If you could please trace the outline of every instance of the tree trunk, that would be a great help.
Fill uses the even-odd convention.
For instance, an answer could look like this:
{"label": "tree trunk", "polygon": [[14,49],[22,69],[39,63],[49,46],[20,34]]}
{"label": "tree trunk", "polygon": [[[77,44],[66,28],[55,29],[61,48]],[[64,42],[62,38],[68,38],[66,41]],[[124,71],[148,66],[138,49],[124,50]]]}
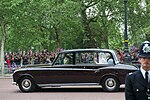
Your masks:
{"label": "tree trunk", "polygon": [[56,41],[57,48],[60,48],[60,44],[59,35],[56,27],[55,29]]}
{"label": "tree trunk", "polygon": [[105,49],[109,49],[108,38],[108,34],[107,25],[104,19],[103,20],[102,24],[103,22],[103,37],[102,35],[103,39],[104,47]]}
{"label": "tree trunk", "polygon": [[103,25],[105,26],[104,29],[104,39],[103,37],[104,41],[104,45],[106,49],[109,49],[108,38],[109,34],[108,36],[108,31],[107,26]]}
{"label": "tree trunk", "polygon": [[5,25],[2,18],[0,18],[0,23],[2,35],[1,44],[1,61],[0,59],[1,63],[2,75],[3,77],[4,75],[4,49],[6,36],[6,30]]}
{"label": "tree trunk", "polygon": [[[91,48],[96,47],[96,45],[94,41],[93,34],[91,30],[89,25],[90,23],[89,24],[89,19],[87,19],[86,10],[88,8],[84,7],[83,6],[82,13],[81,11],[83,25],[84,29],[84,33],[86,37],[85,47],[87,48]],[[81,5],[84,6],[84,5],[85,4]]]}
{"label": "tree trunk", "polygon": [[108,38],[108,32],[106,20],[107,19],[103,18],[103,33],[104,31],[103,36],[104,41],[103,39],[104,42],[104,45],[106,49],[109,49]]}

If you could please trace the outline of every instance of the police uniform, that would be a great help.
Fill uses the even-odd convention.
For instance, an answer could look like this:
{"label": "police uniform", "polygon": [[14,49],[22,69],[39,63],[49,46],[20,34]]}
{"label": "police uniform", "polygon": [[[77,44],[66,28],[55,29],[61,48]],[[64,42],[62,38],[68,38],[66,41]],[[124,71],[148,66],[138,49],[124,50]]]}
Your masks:
{"label": "police uniform", "polygon": [[[143,75],[144,72],[143,69],[139,68],[141,69],[135,72],[131,73],[130,73],[126,76],[125,85],[125,96],[126,100],[150,100],[150,86],[148,82],[146,81],[144,76]],[[146,41],[147,42],[144,42],[141,44],[139,53],[139,57],[143,57],[150,58],[150,42]]]}

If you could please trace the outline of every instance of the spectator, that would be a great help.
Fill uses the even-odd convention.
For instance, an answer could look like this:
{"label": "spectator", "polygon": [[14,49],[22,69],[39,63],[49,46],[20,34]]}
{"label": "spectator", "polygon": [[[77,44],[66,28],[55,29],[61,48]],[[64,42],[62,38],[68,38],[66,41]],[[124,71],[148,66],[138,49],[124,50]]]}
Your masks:
{"label": "spectator", "polygon": [[131,56],[129,57],[131,57],[131,61],[138,61],[138,58],[136,53],[135,52],[131,52]]}
{"label": "spectator", "polygon": [[28,59],[26,55],[23,57],[23,65],[27,65],[28,63]]}
{"label": "spectator", "polygon": [[8,55],[6,56],[6,60],[8,71],[8,73],[12,73],[11,64],[10,56]]}
{"label": "spectator", "polygon": [[17,55],[14,60],[14,62],[15,62],[17,67],[20,67],[21,65],[21,57],[18,55]]}
{"label": "spectator", "polygon": [[34,63],[35,64],[40,64],[40,62],[38,56],[35,56]]}
{"label": "spectator", "polygon": [[119,56],[119,59],[122,63],[123,61],[123,51],[121,50],[117,50],[117,52]]}

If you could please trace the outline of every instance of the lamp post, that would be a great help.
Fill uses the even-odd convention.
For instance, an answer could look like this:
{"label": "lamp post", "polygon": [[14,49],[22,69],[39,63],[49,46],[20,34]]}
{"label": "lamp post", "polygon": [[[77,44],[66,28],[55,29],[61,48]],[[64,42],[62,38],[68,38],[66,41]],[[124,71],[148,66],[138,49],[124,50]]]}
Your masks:
{"label": "lamp post", "polygon": [[129,63],[130,63],[130,57],[129,59],[130,54],[129,56],[128,44],[128,40],[127,27],[127,8],[126,10],[127,6],[126,8],[127,0],[124,0],[124,29],[125,27],[124,32],[124,47],[125,45],[124,52],[124,60],[123,58],[124,62]]}

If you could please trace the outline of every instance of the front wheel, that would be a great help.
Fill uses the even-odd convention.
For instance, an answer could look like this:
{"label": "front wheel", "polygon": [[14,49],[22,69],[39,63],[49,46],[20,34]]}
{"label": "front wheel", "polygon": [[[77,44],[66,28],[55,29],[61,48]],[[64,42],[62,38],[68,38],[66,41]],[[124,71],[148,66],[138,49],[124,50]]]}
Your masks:
{"label": "front wheel", "polygon": [[103,78],[101,85],[102,83],[102,86],[103,90],[108,92],[119,91],[120,84],[118,80],[118,79],[113,76],[106,76],[108,77],[104,77],[104,80]]}
{"label": "front wheel", "polygon": [[36,86],[32,78],[28,77],[25,77],[21,78],[21,79],[18,84],[21,91],[24,92],[31,92],[35,90]]}

